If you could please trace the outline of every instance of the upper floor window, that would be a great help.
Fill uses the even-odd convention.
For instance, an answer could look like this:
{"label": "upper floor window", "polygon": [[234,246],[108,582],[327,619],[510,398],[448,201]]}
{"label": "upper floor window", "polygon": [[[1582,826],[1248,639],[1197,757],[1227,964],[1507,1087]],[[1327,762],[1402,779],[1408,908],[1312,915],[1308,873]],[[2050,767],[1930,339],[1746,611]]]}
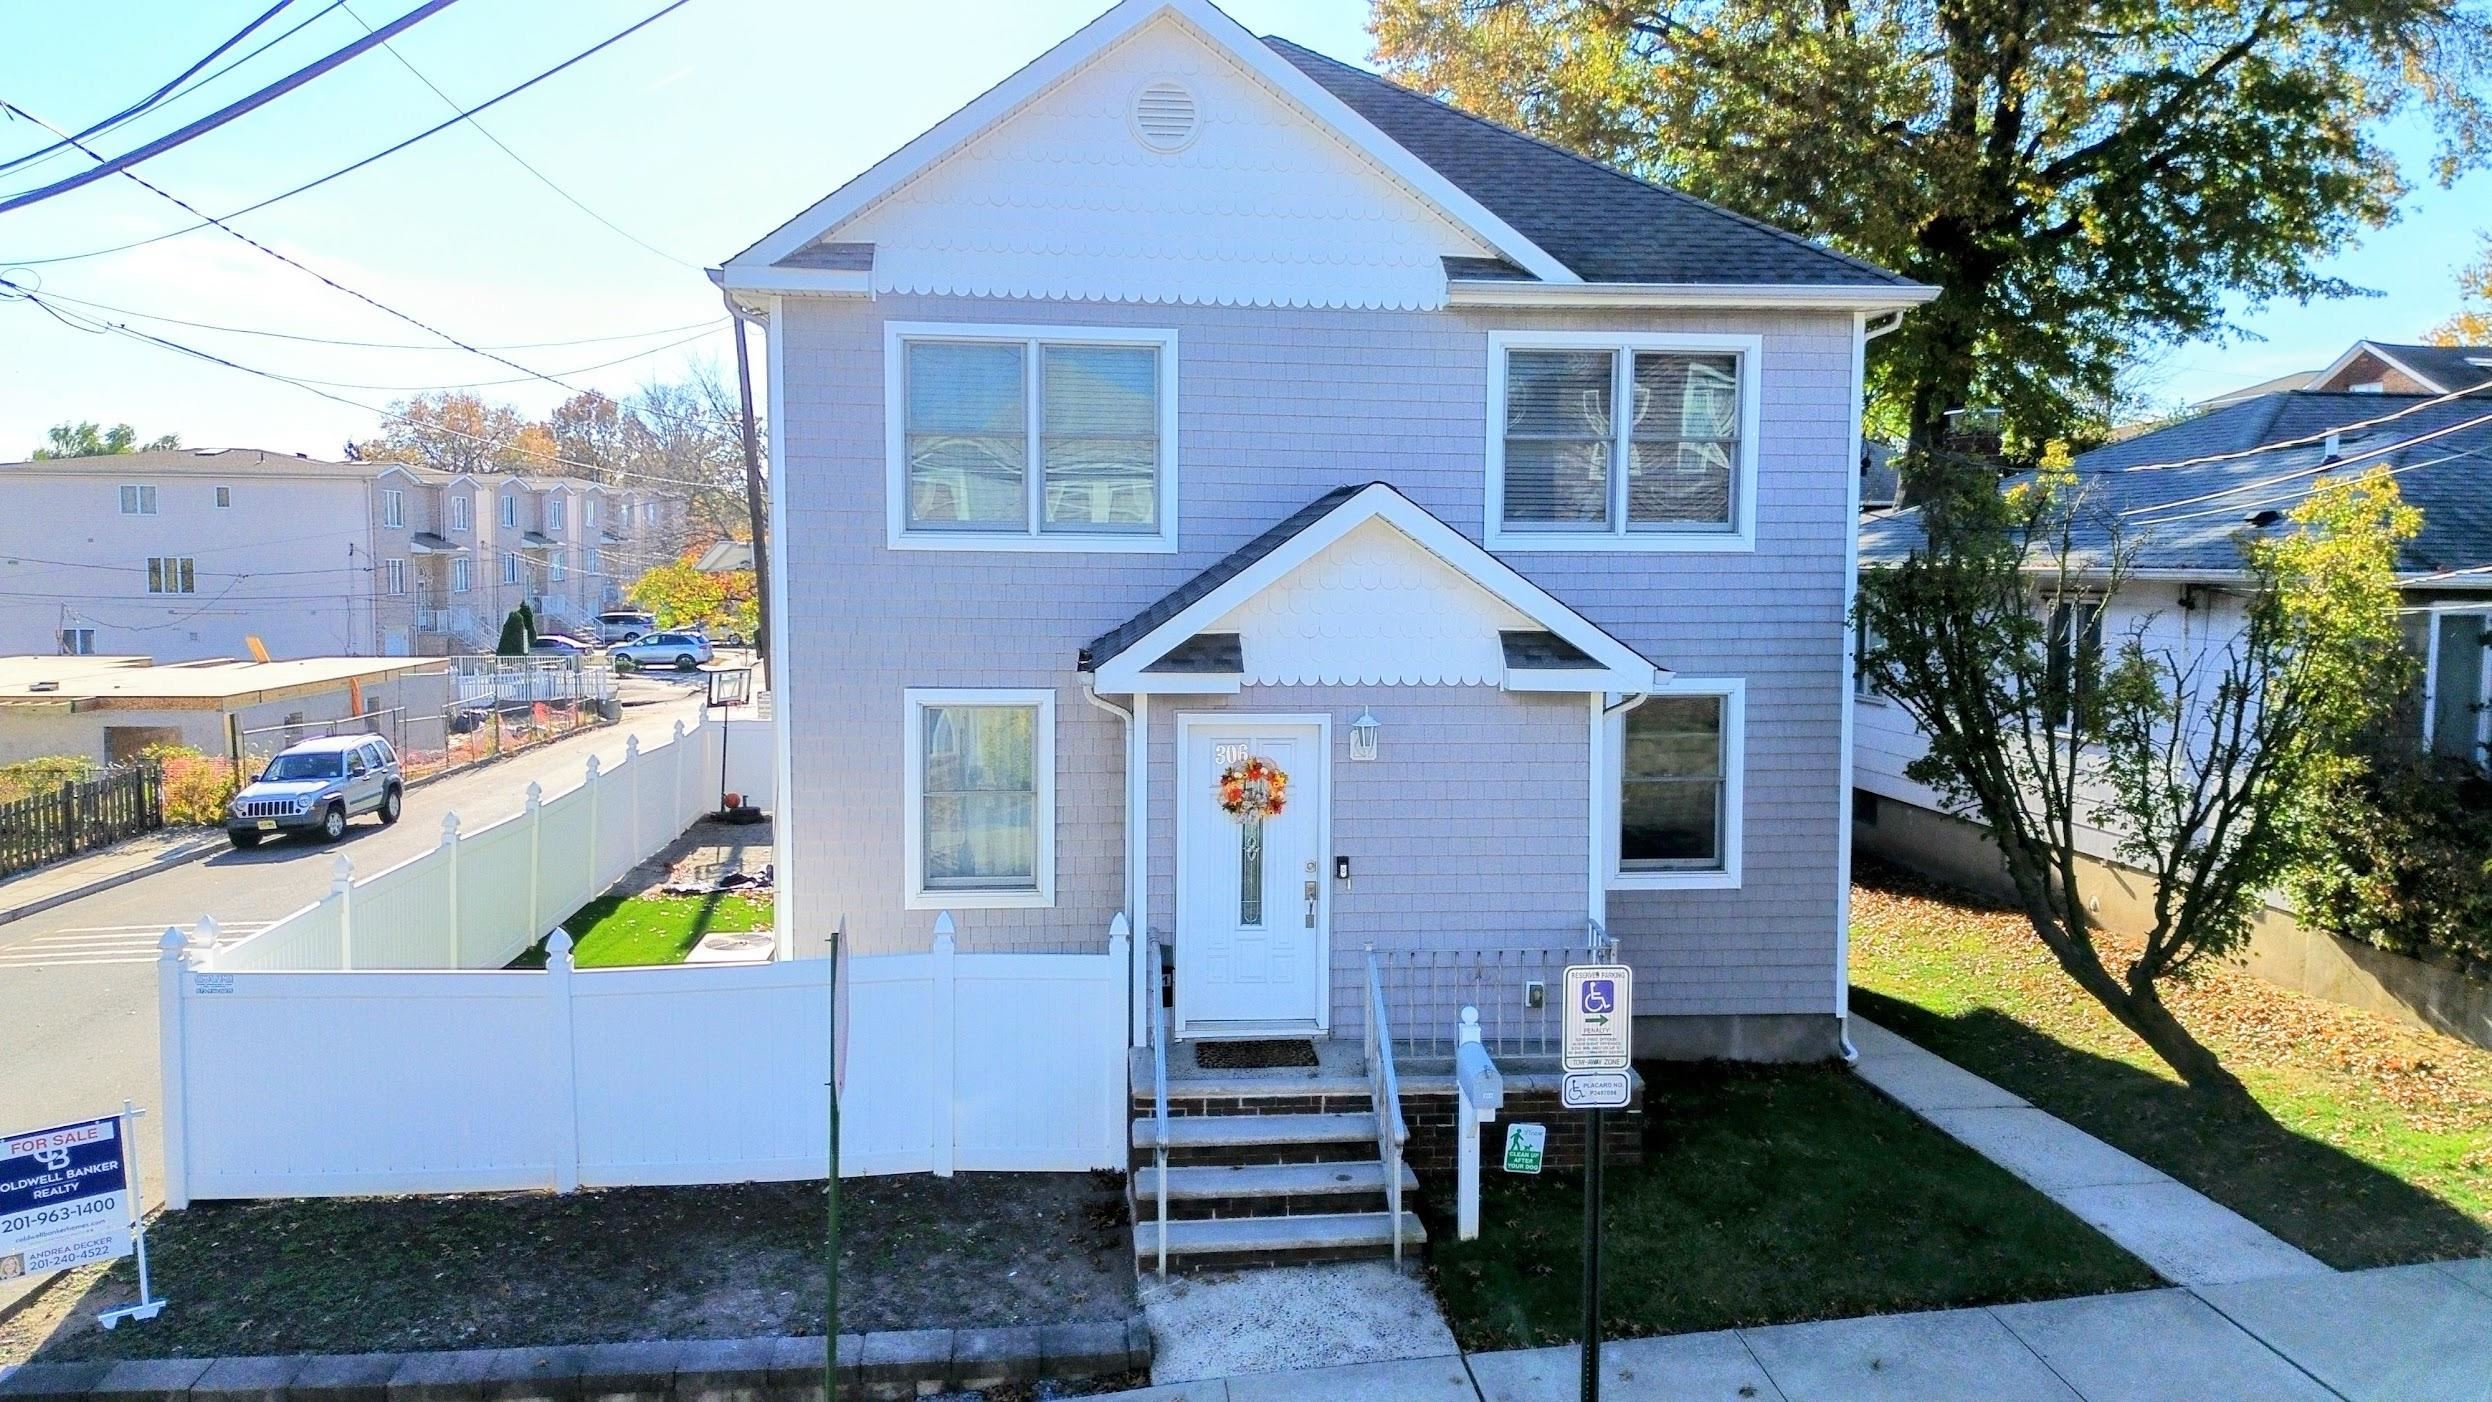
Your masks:
{"label": "upper floor window", "polygon": [[1166,551],[1175,548],[1175,332],[1158,330],[893,324],[886,339],[890,543],[895,547],[1096,551]]}
{"label": "upper floor window", "polygon": [[1753,548],[1759,338],[1751,336],[1590,332],[1492,332],[1487,543],[1493,548],[1529,550],[1744,550]]}
{"label": "upper floor window", "polygon": [[583,531],[594,532],[598,524],[598,511],[599,503],[596,498],[588,498],[583,500]]}
{"label": "upper floor window", "polygon": [[560,497],[549,497],[544,505],[545,521],[545,528],[549,533],[564,530],[566,513],[565,500]]}
{"label": "upper floor window", "polygon": [[385,592],[391,596],[404,596],[407,592],[407,561],[402,558],[388,558],[383,561]]}
{"label": "upper floor window", "polygon": [[500,524],[505,528],[514,528],[518,527],[519,509],[518,498],[514,495],[506,495],[500,498]]}
{"label": "upper floor window", "polygon": [[229,509],[232,504],[231,486],[219,485],[214,488],[214,506],[219,509]]}
{"label": "upper floor window", "polygon": [[387,489],[382,492],[383,524],[385,528],[402,528],[404,524],[404,495],[401,489]]}
{"label": "upper floor window", "polygon": [[470,530],[472,525],[472,506],[470,497],[455,494],[447,499],[448,530],[455,532],[464,532]]}
{"label": "upper floor window", "polygon": [[503,557],[503,565],[501,579],[504,584],[519,584],[522,577],[521,558],[517,552],[506,552]]}
{"label": "upper floor window", "polygon": [[152,485],[140,485],[124,484],[119,487],[119,510],[122,515],[157,515],[157,488]]}
{"label": "upper floor window", "polygon": [[191,557],[150,557],[147,561],[147,592],[153,594],[196,593],[195,563]]}

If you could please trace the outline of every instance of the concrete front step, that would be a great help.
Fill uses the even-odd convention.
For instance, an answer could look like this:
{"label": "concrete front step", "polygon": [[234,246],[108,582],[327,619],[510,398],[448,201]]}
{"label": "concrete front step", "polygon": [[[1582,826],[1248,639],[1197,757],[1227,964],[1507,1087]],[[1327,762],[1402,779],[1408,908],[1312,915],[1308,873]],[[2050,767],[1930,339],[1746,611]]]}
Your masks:
{"label": "concrete front step", "polygon": [[[1278,1164],[1352,1160],[1374,1156],[1377,1139],[1377,1121],[1372,1114],[1323,1114],[1208,1115],[1170,1118],[1168,1124],[1170,1163],[1190,1165]],[[1157,1122],[1147,1116],[1131,1122],[1132,1165],[1137,1168],[1152,1164]]]}
{"label": "concrete front step", "polygon": [[[1169,1211],[1172,1219],[1223,1218],[1382,1212],[1388,1208],[1385,1168],[1379,1160],[1246,1165],[1173,1165],[1168,1173]],[[1146,1166],[1132,1174],[1134,1220],[1156,1220],[1159,1170]],[[1405,1164],[1400,1173],[1404,1195],[1415,1195],[1419,1187],[1415,1173]]]}
{"label": "concrete front step", "polygon": [[[1392,1254],[1392,1219],[1384,1212],[1176,1220],[1167,1223],[1168,1262],[1171,1269],[1232,1268],[1246,1266],[1389,1258]],[[1140,1270],[1156,1270],[1160,1227],[1155,1221],[1138,1223],[1134,1230],[1135,1257]],[[1415,1213],[1402,1213],[1403,1258],[1406,1269],[1418,1269],[1426,1234]]]}

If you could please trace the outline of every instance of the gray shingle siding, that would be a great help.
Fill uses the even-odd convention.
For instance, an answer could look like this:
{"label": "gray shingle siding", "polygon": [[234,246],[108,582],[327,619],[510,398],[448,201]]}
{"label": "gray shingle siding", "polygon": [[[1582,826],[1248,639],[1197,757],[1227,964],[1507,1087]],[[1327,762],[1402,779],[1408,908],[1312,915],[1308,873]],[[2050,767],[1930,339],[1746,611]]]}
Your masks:
{"label": "gray shingle siding", "polygon": [[[1764,337],[1757,547],[1752,554],[1508,554],[1506,562],[1639,651],[1687,677],[1744,677],[1747,688],[1745,889],[1611,893],[1609,923],[1644,978],[1639,1011],[1700,1013],[1830,1011],[1837,991],[1838,822],[1846,812],[1840,758],[1852,402],[1850,317],[1812,312],[1393,312],[1057,303],[888,296],[866,301],[790,298],[781,305],[785,540],[794,624],[787,687],[798,803],[791,874],[804,924],[820,931],[845,912],[860,955],[924,948],[934,913],[902,910],[903,688],[945,686],[1057,688],[1057,899],[1054,909],[957,911],[962,949],[1097,950],[1123,898],[1123,738],[1118,721],[1084,701],[1072,662],[1078,650],[1327,490],[1382,479],[1475,540],[1483,527],[1488,331],[1548,326],[1756,333]],[[893,550],[885,548],[884,320],[1178,328],[1179,551],[1161,556]],[[1435,821],[1512,865],[1482,867],[1517,898],[1553,905],[1544,927],[1502,910],[1497,926],[1579,933],[1588,898],[1580,845],[1589,812],[1579,765],[1589,740],[1581,697],[1523,698],[1484,689],[1358,687],[1326,702],[1344,721],[1365,703],[1386,721],[1387,754],[1405,752],[1426,725],[1481,738],[1484,756],[1548,749],[1550,775],[1493,766],[1491,783],[1464,789],[1476,812]],[[1335,848],[1350,853],[1435,850],[1439,831],[1404,818],[1370,831],[1360,821],[1390,805],[1336,810]],[[1409,925],[1464,915],[1416,876],[1396,876],[1388,858],[1360,867],[1359,899],[1411,882]],[[1177,709],[1220,709],[1219,698],[1155,700],[1154,745],[1164,755]],[[1576,843],[1561,888],[1542,846]],[[1153,877],[1155,910],[1171,899],[1165,871]],[[1166,793],[1152,803],[1155,830],[1170,816]],[[1548,798],[1573,778],[1575,800]],[[1345,925],[1335,950],[1359,947]]]}

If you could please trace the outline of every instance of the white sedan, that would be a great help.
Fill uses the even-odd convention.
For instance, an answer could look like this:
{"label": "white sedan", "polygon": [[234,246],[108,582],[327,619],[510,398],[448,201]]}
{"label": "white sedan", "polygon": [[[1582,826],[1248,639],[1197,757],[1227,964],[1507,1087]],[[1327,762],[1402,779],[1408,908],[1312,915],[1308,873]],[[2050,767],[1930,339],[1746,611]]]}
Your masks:
{"label": "white sedan", "polygon": [[691,671],[713,660],[713,650],[706,638],[696,633],[672,632],[657,632],[608,648],[608,657],[618,670],[648,667],[671,667],[683,671]]}

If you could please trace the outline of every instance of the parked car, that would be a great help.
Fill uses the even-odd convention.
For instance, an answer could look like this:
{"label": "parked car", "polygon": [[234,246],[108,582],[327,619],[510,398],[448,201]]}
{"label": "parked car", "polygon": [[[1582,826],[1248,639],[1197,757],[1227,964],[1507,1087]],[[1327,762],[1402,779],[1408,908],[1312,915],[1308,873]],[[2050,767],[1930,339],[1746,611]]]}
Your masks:
{"label": "parked car", "polygon": [[634,667],[671,666],[680,671],[690,671],[713,660],[713,649],[708,640],[697,633],[665,632],[648,634],[634,641],[620,643],[608,649],[608,655],[619,671]]}
{"label": "parked car", "polygon": [[531,644],[531,653],[540,656],[560,656],[583,657],[596,652],[596,644],[564,634],[544,634],[536,637]]}
{"label": "parked car", "polygon": [[257,778],[231,800],[225,825],[232,845],[241,850],[255,847],[265,837],[287,832],[316,833],[326,842],[342,838],[349,818],[367,812],[377,814],[383,826],[397,822],[403,807],[404,777],[399,758],[386,740],[369,734],[310,739],[279,752]]}
{"label": "parked car", "polygon": [[645,612],[626,610],[610,610],[600,614],[598,618],[599,641],[607,643],[630,642],[656,631],[656,623],[653,616]]}

